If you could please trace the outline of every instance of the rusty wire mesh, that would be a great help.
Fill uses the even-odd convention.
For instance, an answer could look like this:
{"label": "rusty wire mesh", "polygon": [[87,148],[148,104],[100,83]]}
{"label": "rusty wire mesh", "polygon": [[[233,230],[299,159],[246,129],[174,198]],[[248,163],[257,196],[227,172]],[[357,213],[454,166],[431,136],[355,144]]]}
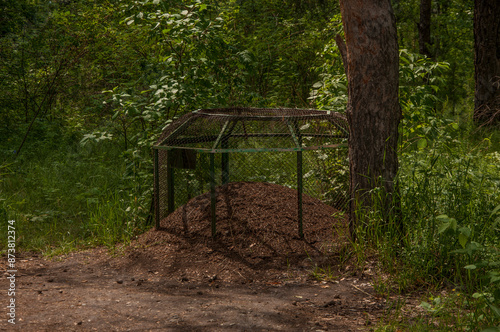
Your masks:
{"label": "rusty wire mesh", "polygon": [[[156,224],[158,228],[162,219],[192,198],[207,192],[217,195],[217,188],[229,182],[250,181],[274,183],[296,189],[299,196],[303,193],[321,200],[341,210],[346,210],[348,198],[349,182],[347,148],[348,126],[345,117],[339,113],[313,110],[285,109],[226,108],[218,109],[198,110],[185,115],[171,123],[164,131],[155,145],[155,196]],[[298,218],[301,228],[301,199],[298,199]],[[215,224],[213,230],[215,235]]]}

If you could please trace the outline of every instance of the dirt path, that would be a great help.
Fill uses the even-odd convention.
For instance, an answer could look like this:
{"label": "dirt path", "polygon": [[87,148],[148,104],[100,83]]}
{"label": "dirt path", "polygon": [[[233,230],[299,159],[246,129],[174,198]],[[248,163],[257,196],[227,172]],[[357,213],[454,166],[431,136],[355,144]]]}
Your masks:
{"label": "dirt path", "polygon": [[[274,277],[269,280],[228,282],[207,275],[195,281],[185,277],[166,275],[159,271],[130,268],[130,256],[111,257],[105,249],[95,249],[89,251],[74,253],[56,260],[48,260],[27,255],[18,258],[18,268],[16,300],[16,325],[9,324],[4,316],[0,322],[0,329],[5,330],[34,331],[243,331],[368,331],[377,318],[383,313],[384,301],[372,295],[373,291],[368,281],[355,278],[344,278],[338,282],[317,282],[310,280],[296,271],[289,272],[293,277]],[[0,289],[7,289],[7,278],[1,278]]]}

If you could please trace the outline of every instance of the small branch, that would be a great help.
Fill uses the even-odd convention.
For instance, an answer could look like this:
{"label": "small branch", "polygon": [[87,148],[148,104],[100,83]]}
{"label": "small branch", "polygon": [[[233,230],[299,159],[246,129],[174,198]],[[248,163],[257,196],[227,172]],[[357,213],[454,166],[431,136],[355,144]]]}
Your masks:
{"label": "small branch", "polygon": [[352,284],[351,285],[352,287],[361,292],[371,297],[375,297],[374,295],[367,292]]}

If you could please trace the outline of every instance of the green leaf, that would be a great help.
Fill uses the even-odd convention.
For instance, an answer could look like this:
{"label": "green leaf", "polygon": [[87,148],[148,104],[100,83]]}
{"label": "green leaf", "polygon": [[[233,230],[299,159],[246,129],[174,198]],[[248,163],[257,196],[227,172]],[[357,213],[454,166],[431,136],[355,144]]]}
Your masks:
{"label": "green leaf", "polygon": [[500,276],[493,276],[492,278],[491,276],[490,283],[494,283],[498,281],[500,281]]}
{"label": "green leaf", "polygon": [[484,247],[480,244],[476,242],[472,241],[466,246],[470,249],[470,250],[475,251],[483,248]]}
{"label": "green leaf", "polygon": [[439,226],[438,233],[439,234],[443,233],[448,230],[451,224],[449,223],[451,222],[444,222]]}
{"label": "green leaf", "polygon": [[471,232],[470,228],[466,227],[461,227],[459,230],[461,233],[462,234],[468,238],[470,238],[471,234]]}
{"label": "green leaf", "polygon": [[458,237],[459,238],[459,242],[463,249],[464,248],[465,248],[468,241],[468,237],[462,233],[460,233]]}
{"label": "green leaf", "polygon": [[453,218],[451,218],[450,221],[451,225],[450,226],[453,231],[456,231],[457,227],[457,220]]}
{"label": "green leaf", "polygon": [[500,309],[496,306],[492,304],[488,304],[491,310],[499,317],[500,317]]}
{"label": "green leaf", "polygon": [[490,216],[491,217],[497,213],[499,210],[500,212],[500,205],[499,205],[495,207],[492,212]]}
{"label": "green leaf", "polygon": [[457,228],[457,221],[453,218],[451,218],[446,215],[440,215],[435,218],[442,222],[438,229],[438,234],[440,234],[448,230],[449,229],[451,229],[455,231]]}
{"label": "green leaf", "polygon": [[425,149],[423,148],[427,147],[427,140],[423,138],[422,138],[418,141],[417,146],[420,149]]}
{"label": "green leaf", "polygon": [[476,269],[477,267],[476,265],[470,264],[472,265],[468,265],[464,267],[465,269],[472,270]]}
{"label": "green leaf", "polygon": [[486,296],[484,295],[486,294],[477,292],[475,293],[471,296],[475,299],[478,299],[483,298]]}
{"label": "green leaf", "polygon": [[418,306],[428,311],[432,310],[432,306],[428,303],[424,301]]}
{"label": "green leaf", "polygon": [[500,332],[500,328],[496,327],[489,327],[487,328],[482,330],[481,332]]}

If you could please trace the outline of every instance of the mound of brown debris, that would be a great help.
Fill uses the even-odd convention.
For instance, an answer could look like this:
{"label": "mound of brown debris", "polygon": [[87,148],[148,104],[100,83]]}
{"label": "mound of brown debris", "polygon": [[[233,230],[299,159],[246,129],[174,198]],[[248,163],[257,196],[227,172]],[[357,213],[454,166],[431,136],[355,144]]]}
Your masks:
{"label": "mound of brown debris", "polygon": [[244,182],[237,182],[228,184],[217,189],[217,237],[213,239],[211,233],[210,192],[194,198],[161,221],[161,228],[157,230],[153,229],[139,237],[134,245],[138,250],[129,254],[143,256],[144,265],[158,265],[165,272],[169,272],[185,279],[210,278],[253,280],[263,273],[281,275],[291,269],[302,270],[327,259],[331,259],[332,247],[345,243],[347,224],[344,214],[316,199],[303,194],[303,219],[304,239],[300,239],[298,235],[297,208],[297,191],[283,186],[266,183]]}

